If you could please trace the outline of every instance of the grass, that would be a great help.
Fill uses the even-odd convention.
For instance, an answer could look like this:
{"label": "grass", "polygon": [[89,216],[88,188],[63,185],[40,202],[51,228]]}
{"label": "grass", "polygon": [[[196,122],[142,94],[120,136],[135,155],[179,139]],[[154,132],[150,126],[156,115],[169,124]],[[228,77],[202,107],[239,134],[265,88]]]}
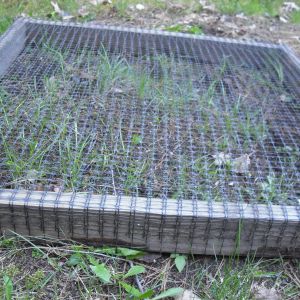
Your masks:
{"label": "grass", "polygon": [[[51,4],[51,1],[47,0],[40,0],[42,1],[32,0],[27,1],[21,0],[12,0],[8,1],[2,0],[0,2],[0,34],[5,31],[12,22],[15,17],[23,13],[31,17],[45,18],[56,19],[57,16]],[[78,4],[76,0],[71,0],[63,1],[59,0],[57,2],[62,10],[66,10],[70,13],[75,13],[78,8]]]}
{"label": "grass", "polygon": [[173,26],[165,27],[164,31],[165,30],[171,32],[182,32],[199,35],[203,34],[203,31],[201,27],[199,26],[194,26],[178,24]]}
{"label": "grass", "polygon": [[3,262],[0,267],[0,295],[6,299],[84,299],[91,298],[112,299],[116,298],[121,299],[169,299],[168,295],[175,295],[184,290],[189,290],[203,299],[254,299],[259,296],[260,291],[269,292],[271,297],[283,299],[295,299],[300,291],[299,262],[295,260],[271,259],[235,258],[199,257],[176,255],[154,255],[131,249],[107,247],[92,247],[70,241],[66,242],[47,239],[35,240],[18,235],[8,237],[2,236],[0,242],[0,258]]}
{"label": "grass", "polygon": [[[188,198],[193,194],[206,199],[207,182],[213,186],[210,190],[211,198],[217,201],[222,199],[218,183],[225,183],[228,199],[237,199],[235,192],[228,184],[245,175],[254,187],[257,201],[265,202],[268,196],[273,203],[281,203],[289,197],[290,182],[276,174],[280,179],[270,183],[268,170],[262,173],[266,176],[257,182],[249,167],[240,167],[242,159],[261,148],[269,134],[267,110],[269,103],[262,101],[257,106],[253,102],[252,88],[258,86],[267,93],[276,90],[280,93],[284,81],[282,67],[278,62],[269,62],[279,83],[275,86],[266,78],[261,78],[259,74],[246,72],[237,67],[231,66],[225,61],[211,70],[208,84],[200,81],[208,75],[198,68],[194,70],[174,56],[158,55],[138,64],[129,61],[117,54],[110,56],[103,46],[96,54],[86,49],[75,53],[63,52],[46,43],[39,49],[42,60],[49,61],[57,69],[53,75],[47,74],[38,85],[39,78],[12,78],[13,82],[19,82],[17,89],[20,96],[3,89],[0,95],[1,126],[0,132],[4,149],[2,156],[5,169],[2,186],[53,190],[106,192],[145,195],[151,179],[156,183],[152,188],[158,198],[161,194],[162,181],[167,180],[166,190],[172,198]],[[232,72],[236,73],[247,85],[235,104],[231,104],[232,93],[228,84]],[[201,139],[190,137],[195,148],[201,149],[204,160],[190,157],[188,148],[182,144],[182,132],[197,132]],[[168,141],[168,147],[177,149],[172,158],[173,170],[166,165],[164,141]],[[160,131],[154,142],[159,152],[153,161],[145,153],[151,153],[153,141],[148,133],[155,129]],[[156,121],[149,126],[140,115],[148,110],[156,113]],[[214,157],[228,156],[227,162],[216,163]],[[186,116],[192,116],[191,124],[187,127]],[[17,103],[17,109],[12,112],[13,103]],[[247,192],[245,197],[254,200]],[[30,47],[28,55],[34,55]],[[249,187],[238,186],[243,190]],[[191,115],[191,109],[197,114]],[[286,161],[283,166],[291,164]],[[168,127],[168,132],[162,131]]]}
{"label": "grass", "polygon": [[300,22],[300,11],[293,11],[291,14],[291,22],[295,24],[299,24]]}
{"label": "grass", "polygon": [[223,13],[228,14],[244,13],[247,15],[264,15],[266,14],[270,16],[275,16],[279,14],[279,10],[283,3],[283,0],[213,0],[219,10]]}
{"label": "grass", "polygon": [[[57,2],[61,10],[73,16],[76,21],[90,21],[98,18],[104,15],[116,14],[116,18],[135,19],[134,10],[135,5],[142,3],[145,7],[145,9],[137,13],[144,14],[150,11],[155,11],[166,12],[171,15],[186,15],[192,13],[201,13],[202,7],[197,0],[174,0],[170,1],[154,0],[147,0],[143,1],[135,0],[112,0],[112,4],[100,4],[96,6],[87,1],[82,1],[70,0],[64,1],[60,0],[55,2]],[[0,34],[4,32],[10,25],[15,17],[21,14],[25,14],[31,17],[54,19],[59,19],[60,17],[54,10],[50,0],[43,0],[39,1],[33,0],[9,0],[11,1],[0,0]],[[216,6],[219,11],[226,14],[244,13],[248,15],[265,15],[274,16],[278,15],[280,8],[284,1],[280,0],[210,0]],[[174,31],[186,32],[194,34],[202,34],[202,28],[196,25],[189,26],[180,24],[167,26],[167,30]],[[291,13],[291,22],[295,23],[299,23],[299,12],[295,11]],[[84,14],[78,11],[84,6]]]}
{"label": "grass", "polygon": [[[0,0],[0,34],[4,32],[10,25],[15,17],[23,13],[31,17],[55,19],[59,19],[59,17],[51,4],[51,0],[43,0],[39,1],[35,0],[9,0],[11,1]],[[73,16],[75,20],[81,21],[90,20],[95,18],[107,10],[116,10],[119,17],[128,17],[128,10],[130,6],[134,6],[141,2],[136,0],[113,0],[111,5],[105,6],[101,5],[95,6],[86,1],[66,0],[58,0],[57,3],[60,9]],[[156,0],[147,0],[142,2],[148,7],[165,9],[165,5],[164,1]],[[83,6],[84,5],[87,12],[87,16],[81,16],[78,13],[78,9]]]}
{"label": "grass", "polygon": [[[59,161],[59,170],[55,170],[56,174],[65,183],[66,187],[74,190],[79,184],[79,180],[82,176],[81,172],[90,161],[103,164],[101,169],[114,165],[111,152],[106,153],[104,161],[95,160],[95,154],[88,154],[93,147],[97,138],[95,134],[85,133],[84,128],[79,125],[82,111],[87,109],[85,101],[78,105],[66,89],[62,92],[61,87],[74,85],[74,75],[82,61],[77,59],[72,66],[65,61],[66,53],[60,53],[46,46],[43,51],[57,63],[60,72],[54,77],[44,79],[45,91],[29,88],[27,94],[32,100],[31,105],[26,113],[32,116],[32,124],[24,123],[20,126],[20,131],[17,150],[7,142],[13,126],[20,115],[16,113],[7,116],[6,111],[13,99],[8,99],[8,95],[4,91],[1,100],[1,109],[3,113],[5,122],[5,128],[1,128],[1,132],[6,156],[5,163],[11,173],[13,183],[25,182],[28,174],[47,174],[47,156],[56,153]],[[99,55],[100,63],[89,73],[81,71],[75,78],[76,82],[81,80],[78,76],[82,76],[86,79],[95,81],[95,77],[101,79],[96,82],[96,96],[100,98],[100,102],[113,93],[118,87],[123,89],[128,83],[134,87],[134,80],[138,77],[124,60],[116,57],[112,60],[108,57],[107,53],[102,51]],[[124,188],[132,187],[136,180],[132,180],[139,174],[142,174],[146,164],[142,162],[143,168],[137,172],[133,166]],[[140,97],[144,97],[144,92],[146,88],[144,81],[136,86],[137,92]],[[132,142],[133,146],[137,148],[140,143],[140,137],[134,134]],[[55,137],[50,144],[45,139],[45,130]],[[126,150],[124,144],[122,134],[119,134],[122,153]],[[90,60],[96,60],[88,54],[88,69],[92,68]],[[67,110],[56,110],[65,103],[69,106]],[[110,151],[114,141],[114,137],[111,131]],[[102,143],[103,152],[108,150]],[[41,180],[41,177],[36,177],[33,181]],[[123,167],[119,165],[115,167],[119,170]],[[20,108],[25,104],[21,101]],[[130,81],[124,81],[128,76]]]}

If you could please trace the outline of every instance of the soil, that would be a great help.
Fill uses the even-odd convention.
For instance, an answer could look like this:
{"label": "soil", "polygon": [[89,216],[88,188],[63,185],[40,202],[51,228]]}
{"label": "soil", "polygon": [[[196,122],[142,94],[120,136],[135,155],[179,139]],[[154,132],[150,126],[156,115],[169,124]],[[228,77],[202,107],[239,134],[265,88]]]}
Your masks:
{"label": "soil", "polygon": [[188,14],[183,12],[181,6],[175,6],[174,8],[165,11],[148,9],[144,11],[130,10],[128,17],[120,17],[117,12],[110,11],[106,14],[101,15],[98,20],[93,21],[90,23],[101,24],[120,25],[129,27],[134,26],[144,28],[150,28],[163,29],[168,26],[180,24],[184,25],[199,26],[203,29],[203,34],[208,35],[240,39],[249,39],[259,41],[267,41],[275,43],[284,43],[290,46],[300,57],[300,25],[282,22],[279,17],[247,16],[241,14],[229,16],[220,14],[214,9],[204,9],[198,13],[193,12]]}

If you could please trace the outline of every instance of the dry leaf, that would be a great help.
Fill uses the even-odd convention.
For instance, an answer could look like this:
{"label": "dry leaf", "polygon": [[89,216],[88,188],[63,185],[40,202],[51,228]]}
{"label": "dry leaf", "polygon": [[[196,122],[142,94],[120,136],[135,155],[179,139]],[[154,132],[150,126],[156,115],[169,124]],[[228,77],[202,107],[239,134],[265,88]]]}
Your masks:
{"label": "dry leaf", "polygon": [[80,70],[78,75],[80,75],[78,76],[82,79],[95,80],[96,78],[95,76],[91,74],[84,71]]}
{"label": "dry leaf", "polygon": [[285,18],[281,16],[280,15],[279,20],[284,23],[288,23],[288,20]]}
{"label": "dry leaf", "polygon": [[280,295],[278,293],[274,287],[272,288],[268,288],[264,286],[256,286],[255,289],[254,295],[254,299],[259,300],[278,300],[282,299]]}
{"label": "dry leaf", "polygon": [[199,0],[199,3],[202,7],[202,9],[212,13],[217,11],[216,6],[210,2],[205,0]]}
{"label": "dry leaf", "polygon": [[219,152],[221,153],[218,153],[212,156],[215,160],[214,159],[214,164],[217,166],[222,166],[228,164],[226,163],[230,163],[230,154],[226,154],[223,152]]}
{"label": "dry leaf", "polygon": [[299,11],[300,9],[300,7],[294,2],[284,2],[282,6],[281,11],[283,13],[289,13],[295,11]]}
{"label": "dry leaf", "polygon": [[55,12],[59,14],[61,13],[61,10],[56,2],[52,1],[51,0],[51,4],[53,7]]}
{"label": "dry leaf", "polygon": [[286,98],[287,98],[285,94],[281,94],[283,95],[280,95],[279,99],[280,97],[280,101],[285,102],[286,102]]}
{"label": "dry leaf", "polygon": [[112,93],[118,94],[122,94],[125,92],[123,90],[117,87],[113,87],[111,90]]}
{"label": "dry leaf", "polygon": [[284,94],[281,94],[279,97],[280,101],[285,102],[291,102],[291,98],[288,96]]}
{"label": "dry leaf", "polygon": [[182,293],[174,297],[174,300],[199,300],[201,299],[190,290],[184,290]]}
{"label": "dry leaf", "polygon": [[96,6],[102,4],[110,4],[113,2],[110,0],[89,0],[89,1],[91,4]]}
{"label": "dry leaf", "polygon": [[144,10],[145,8],[145,6],[141,4],[138,4],[135,6],[137,10]]}
{"label": "dry leaf", "polygon": [[251,163],[250,158],[248,154],[246,154],[234,159],[233,159],[231,163],[232,167],[232,171],[236,173],[242,174],[247,173],[249,172],[249,168],[250,164]]}
{"label": "dry leaf", "polygon": [[79,8],[78,11],[78,16],[83,17],[85,17],[89,15],[89,12],[86,6],[83,6]]}
{"label": "dry leaf", "polygon": [[30,182],[33,182],[37,180],[38,178],[39,173],[38,172],[37,170],[31,169],[32,170],[28,170],[26,174],[26,180]]}
{"label": "dry leaf", "polygon": [[73,18],[75,17],[66,12],[60,9],[59,5],[55,1],[51,1],[51,5],[53,6],[55,12],[64,20],[69,20]]}

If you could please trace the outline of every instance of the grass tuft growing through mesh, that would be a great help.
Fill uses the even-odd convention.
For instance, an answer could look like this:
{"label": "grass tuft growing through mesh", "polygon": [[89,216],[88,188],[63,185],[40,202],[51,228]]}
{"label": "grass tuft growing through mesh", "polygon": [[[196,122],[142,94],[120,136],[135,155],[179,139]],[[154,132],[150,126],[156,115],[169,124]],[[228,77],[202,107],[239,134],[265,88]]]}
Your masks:
{"label": "grass tuft growing through mesh", "polygon": [[[28,67],[38,54],[41,61],[45,61],[49,70],[33,76],[25,72],[22,77],[16,73],[2,81],[0,100],[1,121],[0,132],[4,151],[1,155],[1,185],[7,188],[30,188],[39,190],[90,191],[97,193],[120,193],[128,195],[150,195],[184,199],[194,197],[200,200],[210,200],[249,201],[280,203],[294,203],[290,193],[294,183],[285,176],[289,171],[292,178],[297,178],[297,168],[291,169],[291,159],[295,160],[295,155],[282,157],[280,170],[267,156],[268,151],[277,151],[276,144],[273,148],[265,149],[272,139],[273,119],[279,118],[278,113],[271,112],[269,98],[259,98],[255,93],[259,88],[272,97],[285,93],[282,67],[278,61],[269,63],[269,68],[276,71],[274,78],[270,78],[264,73],[232,65],[225,59],[219,65],[191,64],[188,58],[182,58],[175,53],[135,58],[123,53],[111,53],[103,46],[94,51],[90,49],[63,50],[46,41],[35,48],[30,47],[22,54]],[[271,106],[281,104],[280,96]],[[254,160],[258,152],[259,160]]]}

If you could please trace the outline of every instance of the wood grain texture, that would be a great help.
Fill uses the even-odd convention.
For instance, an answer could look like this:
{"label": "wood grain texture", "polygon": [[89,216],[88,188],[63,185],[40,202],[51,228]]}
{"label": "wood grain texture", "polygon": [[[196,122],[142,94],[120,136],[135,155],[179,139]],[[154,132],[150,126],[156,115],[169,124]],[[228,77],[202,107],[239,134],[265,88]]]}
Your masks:
{"label": "wood grain texture", "polygon": [[283,255],[294,257],[300,257],[300,240],[299,235],[300,221],[298,208],[293,206],[234,204],[236,203],[212,203],[197,201],[185,200],[181,202],[173,199],[163,200],[156,198],[152,199],[94,195],[81,193],[75,194],[70,193],[38,192],[3,190],[0,194],[0,221],[1,231],[7,233],[13,231],[28,236],[47,236],[64,239],[72,239],[95,244],[124,245],[157,252],[172,252],[215,255],[230,255],[238,253],[243,256],[249,253],[269,257]]}
{"label": "wood grain texture", "polygon": [[22,20],[17,20],[13,25],[0,39],[0,76],[4,74],[14,60],[20,53],[23,49],[25,45],[26,35],[26,26]]}

